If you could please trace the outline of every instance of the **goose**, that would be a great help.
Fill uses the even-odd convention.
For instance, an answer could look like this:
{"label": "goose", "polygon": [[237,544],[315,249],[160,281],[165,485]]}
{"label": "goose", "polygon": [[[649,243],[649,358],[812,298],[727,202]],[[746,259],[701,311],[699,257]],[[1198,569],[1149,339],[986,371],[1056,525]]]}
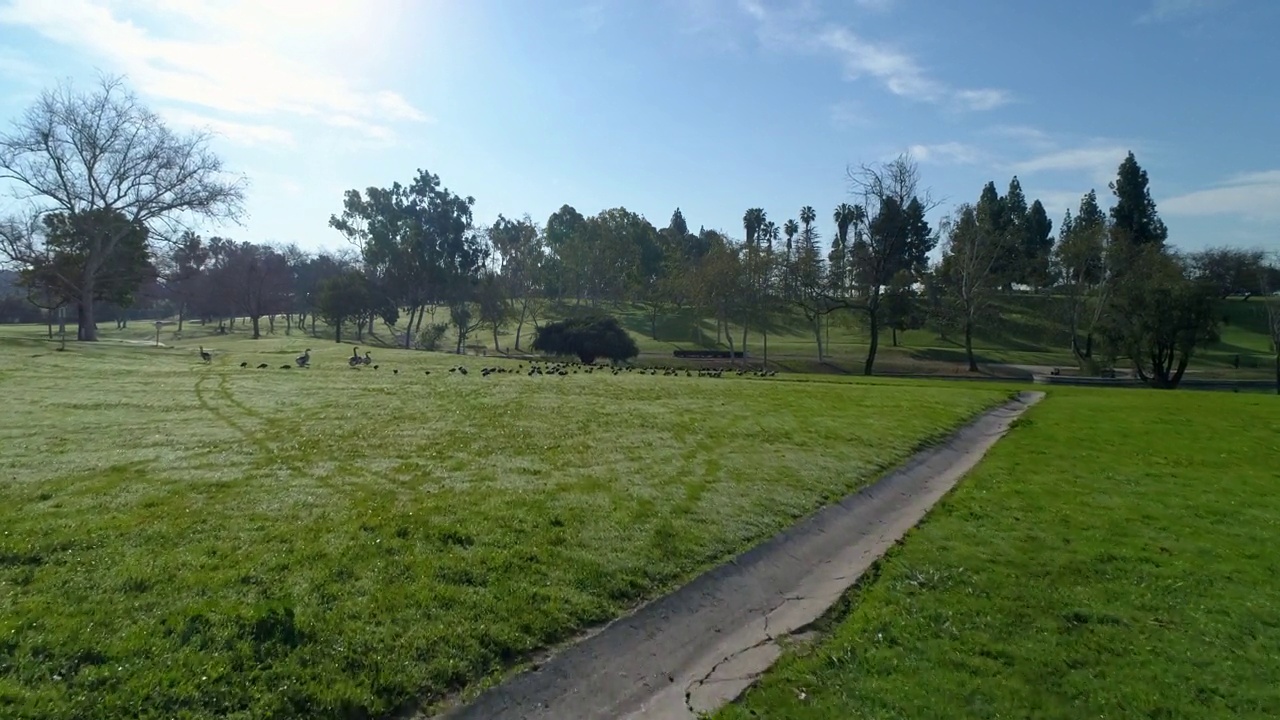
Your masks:
{"label": "goose", "polygon": [[359,361],[364,365],[371,365],[372,361],[370,353],[366,351],[363,358]]}
{"label": "goose", "polygon": [[262,363],[257,366],[257,369],[265,369],[269,367],[270,366],[266,363]]}
{"label": "goose", "polygon": [[207,363],[211,361],[212,356],[210,352],[205,351],[201,345],[200,348],[200,356],[203,361]]}
{"label": "goose", "polygon": [[306,349],[303,355],[298,356],[295,361],[298,367],[308,367],[310,358],[310,349]]}
{"label": "goose", "polygon": [[358,354],[358,348],[353,346],[353,353],[351,358],[349,358],[348,363],[350,367],[354,367],[360,365],[362,361]]}
{"label": "goose", "polygon": [[248,367],[248,363],[247,361],[245,362],[241,362],[239,366],[241,368],[246,368]]}

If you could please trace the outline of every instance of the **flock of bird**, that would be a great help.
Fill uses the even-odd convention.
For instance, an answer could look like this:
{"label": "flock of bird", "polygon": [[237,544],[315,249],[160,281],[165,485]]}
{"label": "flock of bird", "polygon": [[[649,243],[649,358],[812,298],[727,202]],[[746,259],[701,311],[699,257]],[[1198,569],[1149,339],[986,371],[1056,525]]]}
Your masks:
{"label": "flock of bird", "polygon": [[[633,374],[669,377],[683,376],[688,377],[723,378],[727,368],[679,368],[671,366],[622,366],[598,363],[534,361],[526,368],[523,362],[513,368],[505,366],[488,366],[480,368],[480,376],[485,377],[496,374],[523,374],[530,377],[547,376],[563,377],[573,374],[609,373],[613,376]],[[361,356],[358,348],[353,347],[352,356],[347,360],[349,368],[358,369],[368,367],[373,370],[378,370],[380,366],[374,363],[368,350]],[[764,369],[754,370],[737,368],[729,370],[730,374],[742,377],[775,377],[778,371]],[[302,355],[297,356],[292,364],[280,365],[279,369],[311,368],[311,350],[307,349]],[[469,371],[463,364],[448,368],[450,374],[468,375]],[[199,352],[203,362],[212,363],[213,355],[201,346]],[[266,369],[270,367],[268,363],[257,364],[256,369]],[[249,361],[239,363],[239,368],[249,368]],[[393,374],[399,374],[399,368],[391,370]],[[432,370],[424,370],[424,375],[430,375]]]}

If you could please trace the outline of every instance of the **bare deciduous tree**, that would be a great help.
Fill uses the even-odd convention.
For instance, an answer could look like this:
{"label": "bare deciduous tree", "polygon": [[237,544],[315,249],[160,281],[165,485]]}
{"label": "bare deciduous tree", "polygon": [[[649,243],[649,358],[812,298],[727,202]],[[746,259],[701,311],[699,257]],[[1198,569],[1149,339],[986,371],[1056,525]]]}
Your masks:
{"label": "bare deciduous tree", "polygon": [[966,355],[970,372],[977,372],[978,368],[974,354],[972,341],[974,327],[982,319],[994,296],[999,291],[1000,279],[994,271],[1008,248],[1007,239],[996,233],[991,225],[980,221],[974,207],[967,204],[958,209],[955,220],[948,223],[947,240],[939,273],[957,311],[955,315],[963,326]]}
{"label": "bare deciduous tree", "polygon": [[172,237],[192,219],[235,219],[241,210],[245,180],[226,176],[220,159],[210,150],[208,133],[175,134],[129,90],[121,78],[104,77],[92,92],[77,92],[69,82],[44,92],[8,132],[0,136],[0,179],[13,187],[13,197],[23,206],[4,224],[6,231],[0,234],[0,252],[16,265],[25,267],[40,262],[43,252],[38,219],[50,213],[61,213],[77,224],[83,215],[117,215],[125,220],[114,232],[86,233],[83,269],[75,283],[75,301],[81,305],[81,340],[96,340],[93,307],[95,284],[119,241],[136,226],[146,226],[154,237]]}
{"label": "bare deciduous tree", "polygon": [[924,220],[925,215],[939,204],[920,185],[918,165],[904,153],[889,163],[865,164],[847,169],[852,193],[857,199],[857,216],[865,221],[855,221],[854,240],[850,250],[856,298],[840,299],[838,305],[866,313],[870,340],[863,374],[872,375],[877,352],[881,323],[881,307],[884,290],[903,269],[916,277],[920,275],[936,240]]}

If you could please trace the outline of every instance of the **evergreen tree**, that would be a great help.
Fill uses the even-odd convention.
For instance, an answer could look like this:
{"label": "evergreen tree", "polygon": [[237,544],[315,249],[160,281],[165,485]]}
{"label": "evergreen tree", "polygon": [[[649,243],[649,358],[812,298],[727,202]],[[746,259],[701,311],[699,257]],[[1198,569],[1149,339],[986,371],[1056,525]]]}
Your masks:
{"label": "evergreen tree", "polygon": [[1037,199],[1032,204],[1028,213],[1022,247],[1022,258],[1024,265],[1019,281],[1034,288],[1043,288],[1053,283],[1050,261],[1054,243],[1052,235],[1053,223],[1049,218],[1042,203]]}
{"label": "evergreen tree", "polygon": [[1110,212],[1113,239],[1124,249],[1145,247],[1151,245],[1163,247],[1169,232],[1158,215],[1156,205],[1150,195],[1148,173],[1136,162],[1135,155],[1131,151],[1119,167],[1116,181],[1109,185],[1117,200]]}

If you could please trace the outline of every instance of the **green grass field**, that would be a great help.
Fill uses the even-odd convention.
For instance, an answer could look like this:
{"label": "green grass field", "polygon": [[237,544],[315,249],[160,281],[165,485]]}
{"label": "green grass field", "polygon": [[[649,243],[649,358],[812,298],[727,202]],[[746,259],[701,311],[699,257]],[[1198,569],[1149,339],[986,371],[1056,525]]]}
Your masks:
{"label": "green grass field", "polygon": [[718,713],[720,720],[830,718],[1280,718],[1280,487],[1280,405],[1273,396],[1054,389],[925,520],[849,596],[817,644],[796,646],[741,702]]}
{"label": "green grass field", "polygon": [[[1057,299],[1041,295],[1018,294],[1001,300],[999,320],[978,329],[975,335],[975,354],[983,365],[1024,365],[1074,367],[1067,326]],[[869,339],[866,330],[852,312],[833,313],[823,329],[826,363],[818,365],[815,338],[798,311],[777,312],[765,328],[753,326],[748,335],[748,350],[757,361],[763,354],[763,330],[767,331],[770,363],[787,370],[861,373]],[[1224,302],[1220,341],[1198,351],[1191,366],[1191,375],[1244,378],[1272,378],[1275,359],[1267,327],[1266,303],[1280,300],[1255,298],[1245,301],[1233,298]],[[716,323],[692,309],[663,311],[652,325],[647,305],[603,305],[597,310],[615,315],[630,332],[647,360],[669,358],[674,348],[727,347],[727,338],[717,334]],[[930,330],[912,330],[898,334],[898,346],[894,346],[892,332],[884,331],[876,364],[882,373],[964,374],[968,367],[961,339],[956,333],[944,336]],[[395,345],[395,336],[407,329],[407,317],[394,329],[377,322],[373,335],[360,341],[375,346]],[[108,328],[111,323],[102,323],[104,337],[150,338],[154,328],[143,320],[123,332]],[[471,336],[466,344],[496,352],[492,331],[485,329]],[[564,306],[540,309],[540,320],[559,319],[567,314],[592,309]],[[515,326],[511,325],[498,334],[497,349],[501,352],[515,351]],[[212,328],[189,322],[183,343],[210,336]],[[522,330],[522,347],[527,347],[535,330],[530,322]],[[332,330],[318,325],[316,342],[333,339]],[[742,341],[741,325],[729,324],[736,348]],[[233,335],[239,338],[248,332],[247,323],[236,323]],[[162,341],[172,341],[173,325],[165,327]],[[438,309],[434,321],[447,321],[448,312]],[[347,328],[344,340],[354,340],[354,328]],[[457,335],[449,333],[444,340],[452,347]],[[275,337],[285,334],[280,320]]]}
{"label": "green grass field", "polygon": [[[603,373],[537,377],[478,374],[486,359],[466,358],[469,375],[450,374],[456,355],[374,349],[380,370],[346,368],[350,347],[294,335],[251,341],[242,336],[198,339],[216,355],[208,366],[197,358],[195,338],[168,349],[119,341],[131,332],[146,338],[146,326],[58,352],[31,327],[0,329],[0,388],[6,403],[0,436],[0,718],[376,718],[409,701],[470,693],[531,656],[672,587],[863,483],[1008,394],[1007,389],[967,384],[925,386],[828,378],[699,378]],[[278,370],[309,345],[315,352],[311,370]]]}

